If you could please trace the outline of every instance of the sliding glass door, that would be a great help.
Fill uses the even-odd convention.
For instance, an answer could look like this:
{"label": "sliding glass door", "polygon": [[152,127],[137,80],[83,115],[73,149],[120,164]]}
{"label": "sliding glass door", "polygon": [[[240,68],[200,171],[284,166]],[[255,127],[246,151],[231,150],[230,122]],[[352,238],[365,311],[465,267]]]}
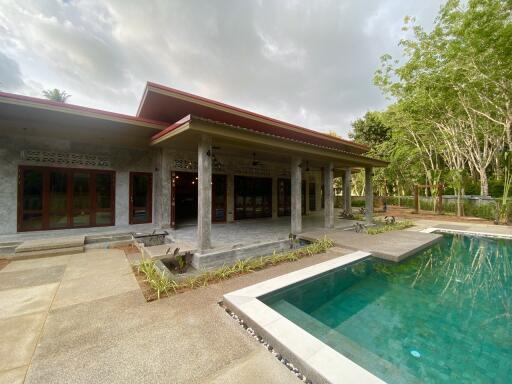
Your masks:
{"label": "sliding glass door", "polygon": [[84,227],[114,225],[115,217],[115,173],[111,171],[88,170],[59,168],[19,166],[18,207],[18,231],[25,231]]}
{"label": "sliding glass door", "polygon": [[235,176],[235,219],[261,218],[272,216],[272,179],[270,178],[249,177]]}

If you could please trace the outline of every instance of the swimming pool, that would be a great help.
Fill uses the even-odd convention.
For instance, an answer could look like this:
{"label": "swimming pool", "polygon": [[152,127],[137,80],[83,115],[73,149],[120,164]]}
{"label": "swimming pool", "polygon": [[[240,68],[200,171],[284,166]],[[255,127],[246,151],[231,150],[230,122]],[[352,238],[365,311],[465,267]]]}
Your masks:
{"label": "swimming pool", "polygon": [[368,371],[389,383],[411,383],[416,382],[449,383],[509,383],[512,376],[512,262],[512,241],[508,240],[448,234],[444,234],[440,242],[400,263],[385,262],[370,256],[258,297],[267,306]]}

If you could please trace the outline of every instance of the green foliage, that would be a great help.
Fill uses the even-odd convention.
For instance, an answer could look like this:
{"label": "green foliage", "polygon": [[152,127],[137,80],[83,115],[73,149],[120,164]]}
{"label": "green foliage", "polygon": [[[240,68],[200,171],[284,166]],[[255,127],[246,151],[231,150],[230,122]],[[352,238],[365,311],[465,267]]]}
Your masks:
{"label": "green foliage", "polygon": [[374,147],[387,141],[391,138],[391,128],[385,125],[379,112],[367,112],[363,118],[358,119],[352,123],[353,131],[348,134],[350,138],[359,143],[364,144],[370,147]]}
{"label": "green foliage", "polygon": [[[424,31],[412,18],[406,18],[405,30],[409,30],[412,38],[401,40],[404,58],[397,60],[386,54],[381,57],[382,67],[376,71],[375,82],[394,101],[385,112],[371,113],[354,123],[355,132],[352,137],[359,142],[379,142],[372,147],[371,155],[390,161],[390,166],[375,172],[375,186],[380,185],[390,195],[412,195],[412,185],[417,184],[432,184],[437,178],[446,185],[453,184],[453,170],[464,170],[464,175],[471,175],[473,182],[464,186],[465,193],[473,195],[488,195],[488,178],[493,177],[501,180],[505,165],[495,161],[498,153],[512,149],[512,126],[510,122],[512,111],[512,24],[510,0],[448,0],[441,9],[431,32]],[[389,129],[384,136],[373,135],[375,124],[374,119]]]}
{"label": "green foliage", "polygon": [[365,201],[363,200],[352,200],[351,202],[351,206],[354,207],[364,207],[365,205]]}
{"label": "green foliage", "polygon": [[288,252],[276,253],[272,255],[249,259],[239,260],[232,265],[225,265],[215,270],[205,272],[195,276],[189,277],[180,281],[169,279],[155,267],[153,261],[142,258],[138,267],[138,272],[145,275],[145,279],[148,283],[159,299],[162,294],[168,295],[184,289],[192,289],[208,285],[211,282],[230,279],[235,276],[251,272],[282,263],[287,262],[295,261],[303,257],[325,252],[334,245],[333,241],[325,237],[324,239],[316,241],[303,247]]}
{"label": "green foliage", "polygon": [[49,100],[59,102],[65,103],[72,96],[66,93],[68,92],[62,90],[62,91],[56,88],[54,89],[48,89],[43,91],[43,96]]}
{"label": "green foliage", "polygon": [[156,268],[153,260],[149,260],[142,257],[137,268],[138,272],[144,275],[146,281],[157,296],[159,300],[161,296],[164,292],[167,296],[171,290],[175,292],[178,285],[175,281],[168,279],[163,272],[160,271]]}
{"label": "green foliage", "polygon": [[414,226],[413,222],[408,220],[398,221],[394,223],[378,222],[376,226],[369,227],[366,229],[366,233],[372,235],[383,233],[396,230],[402,230]]}

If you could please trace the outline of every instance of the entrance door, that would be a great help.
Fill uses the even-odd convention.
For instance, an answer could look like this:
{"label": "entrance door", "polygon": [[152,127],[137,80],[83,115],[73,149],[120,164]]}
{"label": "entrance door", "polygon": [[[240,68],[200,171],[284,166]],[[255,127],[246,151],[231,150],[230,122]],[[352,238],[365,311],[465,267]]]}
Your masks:
{"label": "entrance door", "polygon": [[152,174],[143,172],[130,172],[130,216],[129,220],[130,224],[148,223],[152,223]]}
{"label": "entrance door", "polygon": [[84,227],[114,225],[115,173],[111,171],[25,166],[19,166],[18,202],[18,231],[25,231]]}
{"label": "entrance door", "polygon": [[[291,179],[283,179],[279,178],[278,181],[278,216],[291,216]],[[305,214],[306,208],[305,204],[306,200],[305,187],[305,179],[301,183],[301,210],[302,214]]]}
{"label": "entrance door", "polygon": [[[191,224],[195,225],[197,223],[198,205],[198,180],[197,173],[187,172],[172,172],[171,189],[171,227],[175,228],[178,225]],[[226,175],[222,175],[212,174],[212,222],[225,222],[227,217],[226,213],[227,209],[227,196]]]}
{"label": "entrance door", "polygon": [[272,178],[267,178],[253,177],[235,176],[235,219],[237,220],[242,219],[255,218],[272,217]]}

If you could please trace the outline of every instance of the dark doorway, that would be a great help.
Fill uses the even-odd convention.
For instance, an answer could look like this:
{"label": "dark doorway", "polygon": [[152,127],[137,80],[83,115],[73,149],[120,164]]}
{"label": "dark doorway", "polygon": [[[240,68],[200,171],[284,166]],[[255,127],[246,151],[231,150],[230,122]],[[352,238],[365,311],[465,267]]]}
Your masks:
{"label": "dark doorway", "polygon": [[[279,178],[277,182],[278,188],[278,216],[291,216],[291,180]],[[303,215],[306,211],[306,182],[304,179],[301,184],[301,209]]]}
{"label": "dark doorway", "polygon": [[176,225],[196,224],[197,220],[198,197],[197,180],[197,173],[181,172],[176,172],[175,177],[175,186],[174,190],[175,202],[175,215]]}
{"label": "dark doorway", "polygon": [[[172,191],[174,207],[174,212],[171,212],[171,225],[176,226],[189,224],[194,226],[197,222],[198,206],[198,178],[197,173],[185,172],[173,172],[173,176]],[[226,222],[227,191],[226,182],[227,179],[225,175],[214,175],[212,177],[212,222]]]}
{"label": "dark doorway", "polygon": [[309,210],[312,211],[316,211],[316,184],[314,183],[309,183]]}

